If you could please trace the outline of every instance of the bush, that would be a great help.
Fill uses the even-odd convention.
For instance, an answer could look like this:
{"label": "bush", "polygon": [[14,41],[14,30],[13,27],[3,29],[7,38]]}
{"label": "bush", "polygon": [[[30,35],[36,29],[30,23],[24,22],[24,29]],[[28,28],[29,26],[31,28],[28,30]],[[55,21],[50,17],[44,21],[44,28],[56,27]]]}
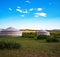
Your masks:
{"label": "bush", "polygon": [[22,37],[29,38],[35,38],[36,37],[36,33],[24,33],[23,32]]}
{"label": "bush", "polygon": [[60,33],[56,33],[58,32],[54,33],[51,33],[52,36],[53,34],[56,38],[60,38]]}
{"label": "bush", "polygon": [[46,39],[47,42],[59,42],[59,40],[54,38],[49,38],[51,39]]}
{"label": "bush", "polygon": [[58,42],[60,41],[56,38],[54,37],[56,36],[51,36],[45,40],[47,41],[45,42]]}
{"label": "bush", "polygon": [[39,35],[38,34],[37,39],[45,39],[49,37],[50,36],[44,35]]}
{"label": "bush", "polygon": [[18,49],[22,46],[18,43],[14,42],[8,42],[0,41],[0,49]]}

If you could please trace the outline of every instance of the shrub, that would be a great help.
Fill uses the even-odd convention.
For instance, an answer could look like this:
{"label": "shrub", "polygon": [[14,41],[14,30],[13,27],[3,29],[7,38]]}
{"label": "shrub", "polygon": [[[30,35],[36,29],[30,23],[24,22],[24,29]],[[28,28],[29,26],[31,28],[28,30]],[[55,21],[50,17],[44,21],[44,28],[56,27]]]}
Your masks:
{"label": "shrub", "polygon": [[60,41],[56,38],[54,37],[56,36],[51,36],[45,40],[47,41],[45,42],[58,42]]}
{"label": "shrub", "polygon": [[50,36],[44,35],[39,35],[38,34],[37,39],[45,39],[49,37]]}
{"label": "shrub", "polygon": [[18,43],[14,42],[8,42],[0,41],[0,49],[18,49],[22,46]]}
{"label": "shrub", "polygon": [[52,36],[53,34],[56,38],[60,38],[60,33],[56,32],[57,33],[51,33]]}
{"label": "shrub", "polygon": [[29,38],[35,38],[36,37],[36,33],[24,33],[23,32],[22,37]]}
{"label": "shrub", "polygon": [[59,40],[54,38],[49,38],[51,39],[46,39],[47,42],[59,42]]}

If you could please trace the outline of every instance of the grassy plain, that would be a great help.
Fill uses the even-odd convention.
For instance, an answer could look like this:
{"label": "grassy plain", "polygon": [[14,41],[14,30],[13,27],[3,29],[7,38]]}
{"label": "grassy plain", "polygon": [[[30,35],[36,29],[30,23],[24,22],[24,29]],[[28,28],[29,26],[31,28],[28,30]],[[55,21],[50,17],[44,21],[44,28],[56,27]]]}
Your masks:
{"label": "grassy plain", "polygon": [[4,50],[0,50],[0,57],[60,57],[60,42],[50,43],[46,43],[46,41],[44,40],[36,40],[32,38],[0,38],[0,41],[6,41],[13,42],[17,42],[21,44],[21,48],[19,49],[7,50],[8,49]]}

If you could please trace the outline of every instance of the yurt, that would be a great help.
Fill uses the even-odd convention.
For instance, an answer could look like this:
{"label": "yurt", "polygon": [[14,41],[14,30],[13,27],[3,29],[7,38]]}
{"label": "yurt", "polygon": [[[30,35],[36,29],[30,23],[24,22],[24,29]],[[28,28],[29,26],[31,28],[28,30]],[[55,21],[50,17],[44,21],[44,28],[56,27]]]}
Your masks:
{"label": "yurt", "polygon": [[1,31],[4,30],[0,28],[0,34],[1,36]]}
{"label": "yurt", "polygon": [[0,34],[0,36],[6,36],[15,37],[22,36],[22,32],[12,27],[8,27],[10,28],[4,29],[2,30]]}
{"label": "yurt", "polygon": [[39,30],[38,32],[37,30],[37,35],[45,35],[50,36],[50,32],[49,32],[45,30]]}
{"label": "yurt", "polygon": [[0,33],[2,31],[1,27],[0,29]]}

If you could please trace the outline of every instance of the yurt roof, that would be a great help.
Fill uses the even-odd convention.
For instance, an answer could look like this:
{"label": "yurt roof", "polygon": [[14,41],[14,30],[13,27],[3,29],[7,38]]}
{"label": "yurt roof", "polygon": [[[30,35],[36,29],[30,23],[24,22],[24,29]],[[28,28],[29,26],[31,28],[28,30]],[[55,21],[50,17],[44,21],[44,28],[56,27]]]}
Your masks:
{"label": "yurt roof", "polygon": [[5,31],[20,31],[12,27],[9,27],[9,28],[2,30]]}
{"label": "yurt roof", "polygon": [[37,32],[49,32],[45,30],[44,30],[40,30]]}

